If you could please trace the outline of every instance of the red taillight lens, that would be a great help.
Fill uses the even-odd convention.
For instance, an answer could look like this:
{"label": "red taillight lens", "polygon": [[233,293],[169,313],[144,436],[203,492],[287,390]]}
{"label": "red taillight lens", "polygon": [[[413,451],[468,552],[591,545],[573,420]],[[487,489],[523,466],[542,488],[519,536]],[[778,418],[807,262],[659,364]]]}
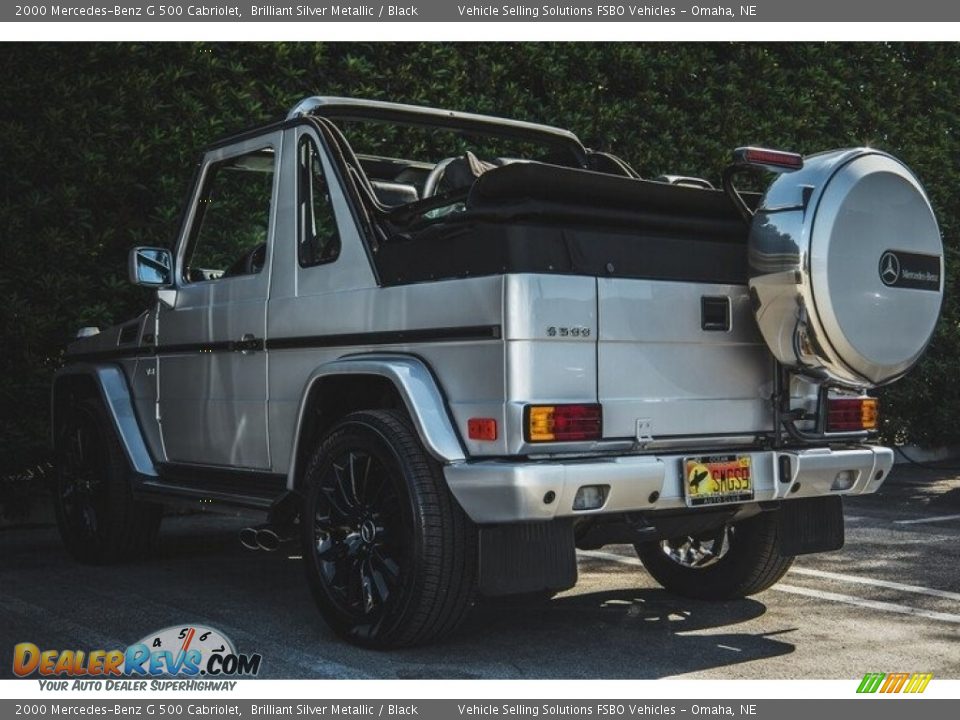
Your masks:
{"label": "red taillight lens", "polygon": [[527,406],[526,411],[526,439],[530,442],[560,442],[597,440],[601,438],[602,418],[600,404],[569,404],[567,405],[539,406]]}
{"label": "red taillight lens", "polygon": [[797,170],[803,168],[803,156],[795,153],[752,147],[745,147],[734,150],[734,160],[735,164],[757,166],[780,171],[787,170]]}
{"label": "red taillight lens", "polygon": [[827,432],[842,432],[872,430],[877,429],[878,409],[877,400],[873,398],[828,398]]}

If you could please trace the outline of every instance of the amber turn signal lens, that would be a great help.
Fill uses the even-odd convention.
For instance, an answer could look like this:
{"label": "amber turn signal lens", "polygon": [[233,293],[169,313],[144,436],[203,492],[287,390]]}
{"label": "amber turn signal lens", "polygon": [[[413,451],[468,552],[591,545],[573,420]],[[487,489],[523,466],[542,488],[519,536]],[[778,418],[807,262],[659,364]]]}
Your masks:
{"label": "amber turn signal lens", "polygon": [[570,404],[568,405],[538,406],[527,406],[526,411],[526,439],[530,442],[563,442],[600,440],[602,426],[601,406],[597,404]]}

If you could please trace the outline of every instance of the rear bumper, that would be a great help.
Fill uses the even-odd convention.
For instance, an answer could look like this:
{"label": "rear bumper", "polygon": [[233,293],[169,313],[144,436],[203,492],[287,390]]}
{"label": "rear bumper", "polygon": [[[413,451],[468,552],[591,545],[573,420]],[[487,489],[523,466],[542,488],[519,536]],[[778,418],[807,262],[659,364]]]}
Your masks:
{"label": "rear bumper", "polygon": [[[491,524],[548,520],[555,518],[625,512],[677,509],[686,507],[683,492],[683,458],[697,453],[682,455],[641,456],[516,462],[490,461],[456,463],[445,467],[445,475],[452,493],[473,521],[479,524]],[[821,448],[798,450],[748,452],[751,457],[755,493],[754,502],[831,495],[855,495],[875,492],[886,478],[893,464],[893,451],[886,447],[861,446],[848,449]],[[578,489],[585,485],[605,485],[609,488],[604,506],[593,510],[573,510],[573,502]],[[852,474],[852,485],[840,488],[835,485],[838,474],[846,471]]]}

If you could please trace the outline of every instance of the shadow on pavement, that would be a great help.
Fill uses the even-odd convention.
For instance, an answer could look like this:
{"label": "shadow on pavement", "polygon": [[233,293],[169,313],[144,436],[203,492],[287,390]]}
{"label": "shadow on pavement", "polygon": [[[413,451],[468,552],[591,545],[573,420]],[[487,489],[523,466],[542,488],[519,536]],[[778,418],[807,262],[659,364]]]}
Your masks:
{"label": "shadow on pavement", "polygon": [[[139,562],[105,568],[77,565],[66,555],[54,528],[35,528],[2,533],[0,610],[6,617],[0,629],[0,651],[26,639],[49,648],[122,647],[157,629],[182,623],[204,623],[224,631],[243,652],[261,652],[264,657],[263,676],[277,678],[654,678],[729,666],[731,677],[750,675],[734,668],[741,663],[792,653],[795,647],[779,636],[738,632],[732,627],[764,615],[767,607],[753,599],[713,604],[686,600],[642,585],[651,581],[640,571],[627,568],[609,574],[615,589],[562,596],[537,607],[518,603],[478,604],[459,633],[445,642],[428,647],[389,652],[364,651],[337,640],[321,620],[306,587],[298,548],[294,543],[273,554],[240,549],[236,534],[242,519],[195,516],[167,519],[156,554]],[[0,661],[0,676],[9,676],[9,665]]]}

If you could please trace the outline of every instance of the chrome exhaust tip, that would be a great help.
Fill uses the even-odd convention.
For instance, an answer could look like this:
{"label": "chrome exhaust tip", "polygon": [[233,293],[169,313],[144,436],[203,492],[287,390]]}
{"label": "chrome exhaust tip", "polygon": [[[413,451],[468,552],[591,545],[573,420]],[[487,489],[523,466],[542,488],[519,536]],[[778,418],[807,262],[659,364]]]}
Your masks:
{"label": "chrome exhaust tip", "polygon": [[261,547],[257,540],[258,534],[258,528],[250,527],[240,529],[239,536],[240,543],[243,547],[249,550],[259,550]]}
{"label": "chrome exhaust tip", "polygon": [[272,528],[260,528],[256,533],[256,542],[259,548],[269,552],[276,551],[279,547],[282,541],[281,537]]}

